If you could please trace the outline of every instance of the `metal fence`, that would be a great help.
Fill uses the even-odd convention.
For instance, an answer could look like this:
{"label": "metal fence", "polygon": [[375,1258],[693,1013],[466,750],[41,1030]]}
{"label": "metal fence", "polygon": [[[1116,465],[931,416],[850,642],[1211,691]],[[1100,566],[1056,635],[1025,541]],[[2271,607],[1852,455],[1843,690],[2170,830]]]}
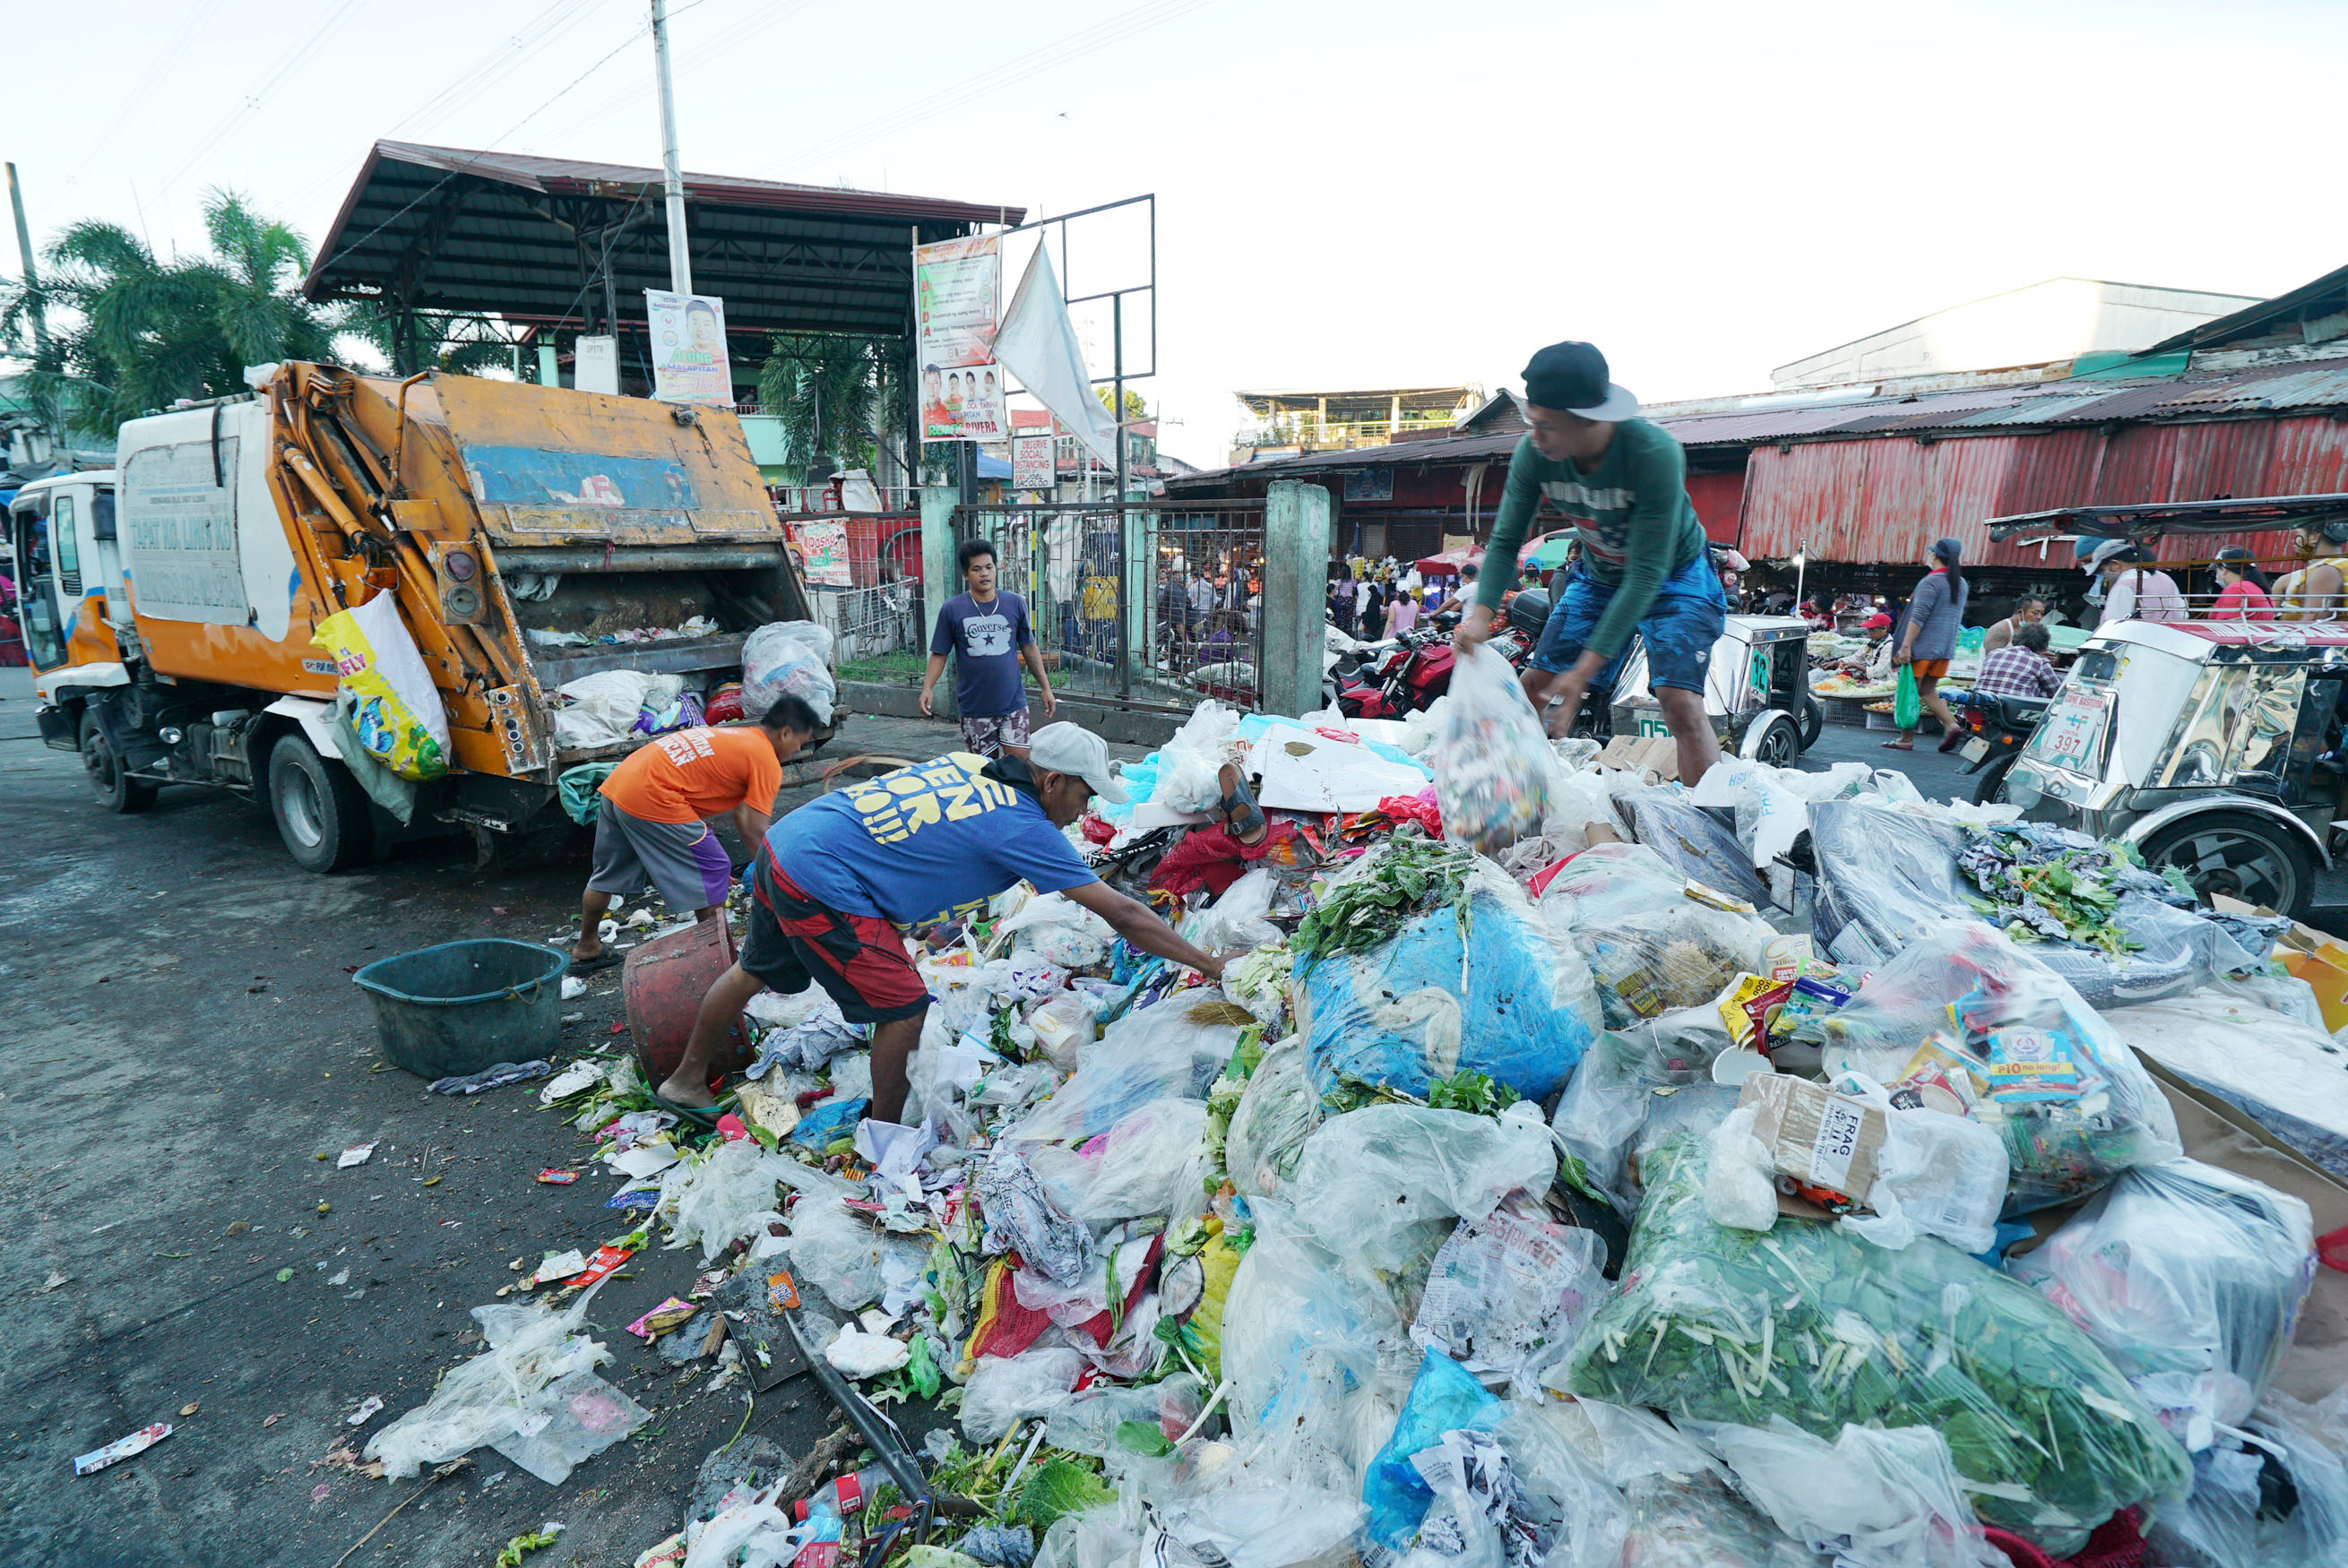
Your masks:
{"label": "metal fence", "polygon": [[[983,538],[997,548],[998,588],[1022,595],[1056,692],[1085,701],[1139,710],[1186,712],[1209,695],[1251,710],[1257,706],[1262,637],[1263,511],[1261,500],[1158,506],[1127,503],[967,506],[956,508],[953,528],[957,540]],[[962,589],[958,582],[940,586],[932,604]]]}
{"label": "metal fence", "polygon": [[815,618],[835,634],[835,664],[841,679],[894,683],[918,681],[926,659],[926,630],[922,625],[921,520],[917,510],[901,512],[807,517],[788,515]]}

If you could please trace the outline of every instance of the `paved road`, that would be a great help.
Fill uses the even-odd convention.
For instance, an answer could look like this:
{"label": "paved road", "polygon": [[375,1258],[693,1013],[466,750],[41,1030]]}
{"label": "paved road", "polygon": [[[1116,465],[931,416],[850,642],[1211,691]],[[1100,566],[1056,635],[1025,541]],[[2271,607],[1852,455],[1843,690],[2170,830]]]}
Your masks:
{"label": "paved road", "polygon": [[[374,1023],[346,971],[376,958],[464,937],[547,938],[566,926],[586,871],[583,856],[508,874],[474,872],[469,848],[411,845],[383,865],[331,879],[294,870],[261,809],[206,791],[168,790],[151,813],[118,818],[90,805],[74,757],[38,745],[22,671],[0,677],[0,990],[12,999],[0,1052],[0,1201],[12,1219],[0,1256],[0,1330],[12,1352],[0,1376],[0,1563],[328,1565],[415,1488],[351,1476],[319,1461],[425,1399],[438,1376],[474,1350],[469,1308],[493,1301],[512,1258],[599,1243],[628,1228],[601,1206],[617,1183],[592,1173],[570,1188],[534,1184],[541,1167],[581,1164],[588,1147],[520,1086],[451,1102],[377,1060]],[[742,1389],[705,1395],[640,1348],[620,1327],[691,1282],[699,1254],[653,1248],[598,1297],[592,1318],[617,1360],[603,1372],[654,1413],[649,1429],[551,1489],[483,1449],[474,1468],[406,1508],[350,1565],[484,1563],[509,1537],[560,1518],[569,1530],[537,1563],[623,1564],[675,1527],[698,1463],[745,1420]],[[822,1395],[803,1377],[757,1397],[752,1426],[796,1452],[830,1424]],[[844,743],[892,754],[933,755],[944,726],[855,720]],[[179,1429],[150,1452],[88,1479],[72,1475],[70,1459],[159,1419]],[[596,978],[563,1053],[609,1040],[621,1013],[614,970]],[[374,1159],[349,1171],[313,1156],[372,1141]],[[355,1432],[341,1418],[370,1394],[386,1409]]]}

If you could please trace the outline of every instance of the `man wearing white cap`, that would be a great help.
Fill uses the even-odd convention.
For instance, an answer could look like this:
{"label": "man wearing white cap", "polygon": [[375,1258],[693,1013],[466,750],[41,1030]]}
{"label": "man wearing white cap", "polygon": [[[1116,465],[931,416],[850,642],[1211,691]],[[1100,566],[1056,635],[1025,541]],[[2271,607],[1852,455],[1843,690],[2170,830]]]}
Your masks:
{"label": "man wearing white cap", "polygon": [[2098,627],[2136,620],[2150,621],[2181,621],[2190,619],[2189,608],[2173,579],[2156,566],[2147,566],[2145,550],[2127,539],[2108,539],[2096,544],[2082,569],[2100,578],[2105,600]]}
{"label": "man wearing white cap", "polygon": [[1461,652],[1486,640],[1502,591],[1516,577],[1515,561],[1531,519],[1544,506],[1577,527],[1582,568],[1556,600],[1523,682],[1537,708],[1552,697],[1562,699],[1550,733],[1567,733],[1590,689],[1611,690],[1622,654],[1635,630],[1644,642],[1650,686],[1677,746],[1678,777],[1692,785],[1721,755],[1703,700],[1709,658],[1725,628],[1725,594],[1708,558],[1705,534],[1685,490],[1685,457],[1680,444],[1662,427],[1636,417],[1638,399],[1611,380],[1605,356],[1591,344],[1567,341],[1539,350],[1525,369],[1527,434],[1513,453],[1477,598],[1454,636]]}
{"label": "man wearing white cap", "polygon": [[871,1119],[892,1122],[901,1116],[929,997],[901,935],[970,916],[1021,880],[1096,912],[1134,948],[1220,979],[1221,961],[1187,942],[1145,905],[1106,886],[1086,867],[1060,829],[1080,818],[1094,794],[1114,804],[1126,800],[1100,737],[1064,721],[1034,732],[1025,759],[955,753],[841,789],[792,811],[767,833],[750,873],[751,903],[741,956],[706,993],[680,1064],[654,1093],[664,1105],[702,1121],[715,1102],[707,1083],[713,1053],[762,988],[791,994],[820,982],[850,1022],[873,1026]]}

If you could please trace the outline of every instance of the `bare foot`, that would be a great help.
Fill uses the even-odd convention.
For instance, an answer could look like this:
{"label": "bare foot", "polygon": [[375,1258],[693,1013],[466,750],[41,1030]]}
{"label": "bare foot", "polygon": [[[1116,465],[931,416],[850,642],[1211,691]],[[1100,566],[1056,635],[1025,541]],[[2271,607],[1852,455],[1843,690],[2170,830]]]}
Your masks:
{"label": "bare foot", "polygon": [[711,1094],[705,1083],[695,1084],[672,1078],[662,1082],[654,1091],[656,1097],[672,1104],[699,1109],[713,1106],[716,1103],[716,1097]]}

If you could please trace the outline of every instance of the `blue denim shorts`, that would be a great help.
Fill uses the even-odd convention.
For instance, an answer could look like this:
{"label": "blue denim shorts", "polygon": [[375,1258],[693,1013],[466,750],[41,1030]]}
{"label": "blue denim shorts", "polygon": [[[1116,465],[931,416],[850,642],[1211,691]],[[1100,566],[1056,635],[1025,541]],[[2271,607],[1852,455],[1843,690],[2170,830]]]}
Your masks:
{"label": "blue denim shorts", "polygon": [[[1725,630],[1725,598],[1706,551],[1665,579],[1637,630],[1645,646],[1651,688],[1672,687],[1702,693],[1713,648]],[[1579,659],[1586,641],[1619,589],[1578,572],[1550,611],[1532,661],[1536,667],[1553,673],[1562,673]],[[1620,656],[1608,661],[1592,682],[1593,690],[1611,687],[1620,669]]]}

